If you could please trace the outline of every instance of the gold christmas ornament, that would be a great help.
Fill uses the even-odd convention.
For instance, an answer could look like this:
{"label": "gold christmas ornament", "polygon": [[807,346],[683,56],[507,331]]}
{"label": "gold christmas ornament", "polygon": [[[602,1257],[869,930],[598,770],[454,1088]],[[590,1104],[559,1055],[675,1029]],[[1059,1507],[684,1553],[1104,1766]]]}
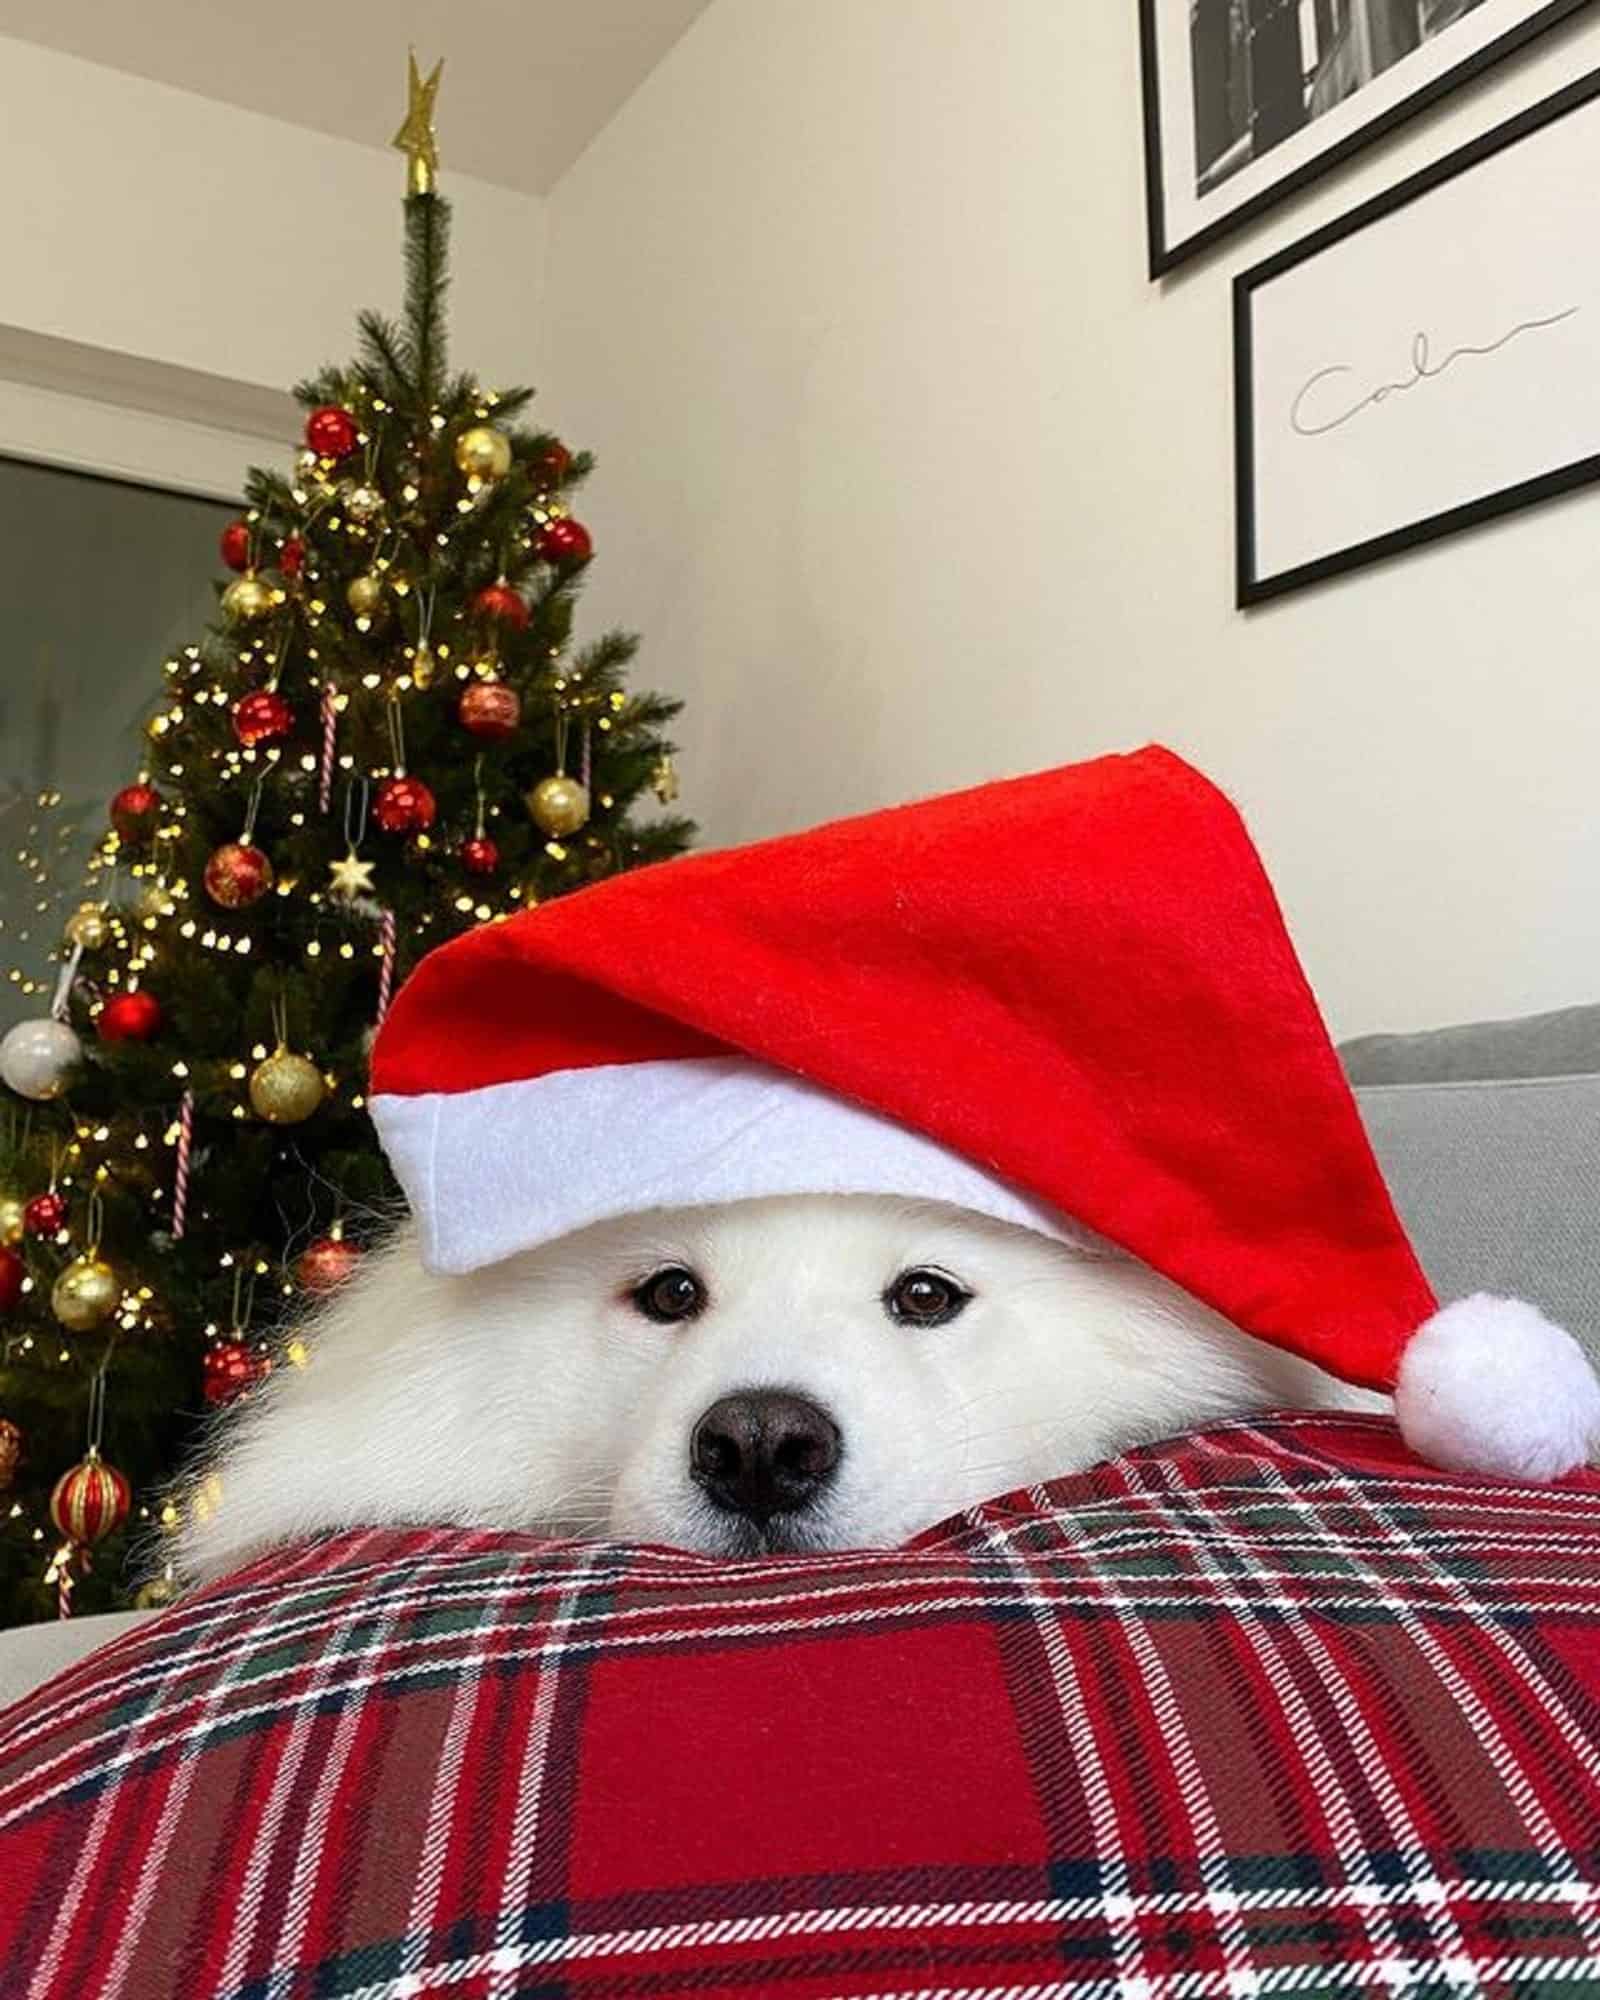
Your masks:
{"label": "gold christmas ornament", "polygon": [[444,62],[439,60],[425,79],[418,68],[413,49],[408,54],[408,101],[406,117],[391,143],[395,148],[406,152],[408,162],[407,189],[409,196],[434,193],[438,164],[437,144],[433,126],[434,105]]}
{"label": "gold christmas ornament", "polygon": [[351,610],[358,616],[372,617],[383,605],[385,592],[384,580],[374,572],[359,574],[351,580],[346,589],[347,602]]}
{"label": "gold christmas ornament", "polygon": [[323,1076],[313,1062],[281,1045],[258,1065],[250,1075],[248,1087],[251,1106],[263,1121],[277,1125],[298,1124],[313,1116],[326,1094]]}
{"label": "gold christmas ornament", "polygon": [[457,438],[454,454],[457,467],[465,475],[488,481],[504,478],[513,463],[511,443],[504,433],[489,425],[479,425],[465,431]]}
{"label": "gold christmas ornament", "polygon": [[559,773],[542,781],[526,797],[526,805],[532,819],[548,836],[559,837],[575,833],[587,822],[590,811],[590,797],[585,785],[572,777]]}
{"label": "gold christmas ornament", "polygon": [[170,893],[166,883],[159,879],[154,879],[140,885],[133,901],[133,909],[136,917],[143,921],[157,919],[169,912]]}
{"label": "gold christmas ornament", "polygon": [[98,951],[109,941],[111,933],[109,919],[104,906],[93,902],[84,902],[68,920],[65,927],[65,935],[69,943],[86,951]]}
{"label": "gold christmas ornament", "polygon": [[133,1598],[133,1604],[136,1609],[149,1610],[160,1609],[174,1602],[179,1593],[179,1588],[174,1579],[163,1575],[149,1580],[137,1588]]}
{"label": "gold christmas ornament", "polygon": [[385,503],[382,493],[373,485],[362,483],[351,488],[344,496],[345,508],[352,519],[359,523],[369,524],[382,513]]}
{"label": "gold christmas ornament", "polygon": [[672,757],[664,753],[657,761],[652,771],[650,782],[651,789],[658,802],[665,805],[675,802],[679,796],[680,789],[678,776]]}
{"label": "gold christmas ornament", "polygon": [[221,597],[222,610],[231,621],[242,624],[258,621],[272,613],[277,595],[271,586],[252,573],[247,573],[228,585]]}
{"label": "gold christmas ornament", "polygon": [[425,690],[432,686],[437,676],[437,661],[427,640],[423,638],[416,646],[409,670],[414,686],[421,690]]}
{"label": "gold christmas ornament", "polygon": [[0,1244],[13,1245],[21,1241],[25,1231],[24,1202],[14,1195],[0,1195]]}
{"label": "gold christmas ornament", "polygon": [[94,1251],[77,1257],[64,1268],[55,1282],[51,1296],[52,1311],[61,1325],[71,1332],[93,1331],[114,1313],[121,1298],[122,1286],[112,1267]]}

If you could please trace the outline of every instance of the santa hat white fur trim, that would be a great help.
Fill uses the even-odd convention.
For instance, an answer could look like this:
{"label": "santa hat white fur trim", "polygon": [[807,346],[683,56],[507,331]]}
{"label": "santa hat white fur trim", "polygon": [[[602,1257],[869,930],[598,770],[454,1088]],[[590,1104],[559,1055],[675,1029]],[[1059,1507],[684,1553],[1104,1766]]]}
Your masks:
{"label": "santa hat white fur trim", "polygon": [[1418,1329],[1402,1352],[1394,1398],[1395,1414],[1407,1444],[1422,1457],[1447,1469],[1539,1482],[1559,1478],[1600,1454],[1600,1380],[1574,1339],[1528,1302],[1480,1293],[1444,1306]]}
{"label": "santa hat white fur trim", "polygon": [[927,1137],[773,1068],[737,1056],[635,1062],[559,1071],[465,1091],[373,1097],[372,1110],[382,1143],[418,1222],[424,1263],[435,1272],[466,1273],[605,1219],[659,1207],[682,1207],[785,1194],[884,1194],[949,1203],[1040,1232],[1090,1253],[1112,1254],[1111,1247],[1045,1204]]}

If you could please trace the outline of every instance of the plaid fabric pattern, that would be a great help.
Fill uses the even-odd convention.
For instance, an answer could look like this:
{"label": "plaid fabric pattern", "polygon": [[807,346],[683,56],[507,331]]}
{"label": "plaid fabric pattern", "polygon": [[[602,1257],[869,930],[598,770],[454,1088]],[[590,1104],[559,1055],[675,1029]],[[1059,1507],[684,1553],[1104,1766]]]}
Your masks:
{"label": "plaid fabric pattern", "polygon": [[9,1998],[399,2000],[401,1996],[950,1996],[950,2000],[1230,2000],[1243,1995],[1600,1996],[1600,1474],[1541,1490],[1457,1479],[1410,1463],[1383,1421],[1296,1417],[1222,1426],[986,1506],[900,1551],[730,1564],[654,1549],[451,1531],[352,1533],[265,1560],[121,1639],[0,1717],[0,1988]]}

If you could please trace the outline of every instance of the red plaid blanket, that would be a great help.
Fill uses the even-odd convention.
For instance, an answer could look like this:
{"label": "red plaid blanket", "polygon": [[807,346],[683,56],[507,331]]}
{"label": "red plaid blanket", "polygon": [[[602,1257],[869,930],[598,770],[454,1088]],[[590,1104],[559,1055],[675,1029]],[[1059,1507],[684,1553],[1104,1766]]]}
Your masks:
{"label": "red plaid blanket", "polygon": [[1292,1419],[1225,1426],[990,1505],[898,1552],[734,1564],[652,1549],[449,1531],[354,1533],[263,1561],[127,1636],[0,1717],[0,1991],[73,2000],[653,1994],[1190,2000],[1280,1994],[1600,1996],[1600,1475],[1542,1491],[1463,1481],[1410,1464],[1383,1422]]}

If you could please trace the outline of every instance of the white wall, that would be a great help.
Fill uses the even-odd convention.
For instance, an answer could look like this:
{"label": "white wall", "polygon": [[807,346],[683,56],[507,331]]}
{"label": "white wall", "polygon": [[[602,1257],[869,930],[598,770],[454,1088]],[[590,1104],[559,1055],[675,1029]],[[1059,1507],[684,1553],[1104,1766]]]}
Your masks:
{"label": "white wall", "polygon": [[745,838],[893,799],[1161,738],[1201,761],[1247,807],[1336,1030],[1413,1025],[1599,998],[1600,498],[1579,496],[1244,617],[1231,608],[1230,273],[1600,59],[1600,22],[1544,48],[1161,290],[1145,281],[1135,0],[717,0],[553,193],[545,405],[567,435],[602,455],[585,509],[600,543],[589,612],[643,629],[642,672],[687,694],[685,798],[717,842]]}
{"label": "white wall", "polygon": [[[404,158],[381,144],[361,146],[0,36],[0,182],[9,190],[0,301],[0,448],[81,462],[98,413],[55,408],[7,387],[18,380],[48,398],[92,387],[167,424],[194,416],[222,434],[218,465],[237,440],[277,421],[276,395],[319,366],[353,353],[356,309],[400,304]],[[538,198],[451,174],[446,160],[442,184],[455,205],[452,317],[455,355],[490,382],[538,380],[545,206]],[[117,418],[104,432],[119,469],[132,472],[161,445],[137,419]],[[178,457],[209,463],[204,440],[178,438]]]}

